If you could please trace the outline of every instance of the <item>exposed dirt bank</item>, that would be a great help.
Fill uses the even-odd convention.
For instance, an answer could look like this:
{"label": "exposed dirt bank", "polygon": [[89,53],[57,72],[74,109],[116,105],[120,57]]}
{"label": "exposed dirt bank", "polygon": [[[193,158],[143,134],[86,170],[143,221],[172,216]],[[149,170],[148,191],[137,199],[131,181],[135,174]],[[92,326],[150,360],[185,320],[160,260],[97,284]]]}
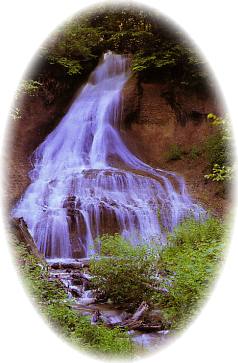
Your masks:
{"label": "exposed dirt bank", "polygon": [[[207,162],[203,153],[195,158],[190,157],[193,146],[199,149],[208,136],[215,131],[207,119],[207,113],[223,114],[222,106],[220,100],[207,92],[188,92],[168,88],[167,84],[153,83],[140,83],[136,77],[131,77],[124,89],[123,96],[123,109],[120,127],[122,136],[130,149],[144,161],[156,167],[174,171],[185,177],[190,194],[209,209],[222,216],[228,205],[220,186],[210,182],[206,183],[204,176],[207,170]],[[45,73],[38,94],[34,96],[25,95],[21,102],[21,118],[14,121],[12,130],[7,162],[9,174],[7,190],[7,197],[10,207],[18,200],[29,183],[28,173],[31,168],[30,156],[35,149],[56,126],[67,110],[79,85],[79,81],[75,80],[70,81],[55,75]],[[179,145],[183,153],[181,160],[167,162],[167,155],[169,148],[174,144]]]}

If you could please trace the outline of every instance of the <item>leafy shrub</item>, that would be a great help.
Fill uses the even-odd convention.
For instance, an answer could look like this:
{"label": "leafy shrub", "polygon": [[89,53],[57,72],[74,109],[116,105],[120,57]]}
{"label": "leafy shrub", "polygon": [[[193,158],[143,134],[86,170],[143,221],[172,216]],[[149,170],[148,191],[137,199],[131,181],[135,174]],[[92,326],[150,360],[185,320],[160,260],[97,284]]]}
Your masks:
{"label": "leafy shrub", "polygon": [[180,146],[176,144],[172,144],[174,145],[171,145],[166,155],[167,161],[180,160],[182,156],[182,151]]}
{"label": "leafy shrub", "polygon": [[165,318],[171,322],[173,329],[179,329],[186,324],[197,310],[202,300],[207,294],[208,288],[213,280],[217,270],[218,264],[221,261],[224,247],[224,237],[225,228],[219,220],[214,218],[208,218],[205,222],[197,221],[193,219],[189,219],[180,224],[168,237],[170,245],[161,252],[160,264],[160,268],[167,271],[170,281],[169,291],[167,295],[157,295],[157,301],[158,305],[163,312]]}
{"label": "leafy shrub", "polygon": [[223,137],[222,133],[219,130],[217,133],[213,135],[208,138],[205,144],[205,150],[209,164],[211,168],[215,165],[213,164],[223,165],[227,163],[229,159],[229,155],[227,146],[227,142]]}
{"label": "leafy shrub", "polygon": [[224,119],[213,114],[208,114],[208,119],[212,121],[212,125],[217,127],[217,132],[207,140],[205,148],[207,153],[208,159],[210,166],[211,172],[203,177],[207,179],[214,181],[222,182],[231,180],[233,171],[232,163],[231,136],[231,129],[229,120],[225,117]]}
{"label": "leafy shrub", "polygon": [[102,237],[101,251],[102,255],[100,259],[93,259],[90,266],[95,287],[104,292],[114,303],[127,304],[133,308],[137,307],[143,299],[160,309],[164,322],[173,329],[182,329],[197,310],[203,299],[207,294],[208,289],[216,274],[219,262],[221,261],[224,247],[225,227],[218,219],[211,217],[204,221],[197,221],[193,219],[188,219],[178,225],[172,233],[168,234],[168,247],[152,248],[148,246],[132,246],[118,235],[112,236],[106,236]]}
{"label": "leafy shrub", "polygon": [[215,181],[227,181],[231,180],[233,171],[232,167],[226,166],[225,165],[221,166],[217,164],[214,164],[213,168],[211,173],[204,176],[207,180],[208,179]]}
{"label": "leafy shrub", "polygon": [[22,80],[19,88],[19,92],[22,92],[31,96],[32,96],[36,95],[39,89],[39,88],[42,84],[40,82],[33,80]]}
{"label": "leafy shrub", "polygon": [[117,234],[113,236],[105,235],[101,237],[101,255],[99,260],[97,256],[92,258],[90,264],[90,271],[94,277],[93,280],[94,287],[102,292],[115,303],[123,304],[127,304],[132,308],[136,307],[144,300],[148,302],[152,301],[154,293],[154,289],[149,287],[159,282],[156,280],[158,256],[158,250],[154,247],[150,247],[147,245],[142,245],[132,246],[128,241],[124,240],[121,236]]}

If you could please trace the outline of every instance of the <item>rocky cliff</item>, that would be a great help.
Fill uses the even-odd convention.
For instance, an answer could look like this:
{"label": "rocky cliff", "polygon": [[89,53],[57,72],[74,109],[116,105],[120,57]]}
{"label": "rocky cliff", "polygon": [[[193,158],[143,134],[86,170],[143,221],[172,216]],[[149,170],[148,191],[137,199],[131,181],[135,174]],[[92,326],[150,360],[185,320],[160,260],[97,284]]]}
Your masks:
{"label": "rocky cliff", "polygon": [[134,149],[137,154],[149,161],[156,164],[163,162],[165,154],[170,146],[175,144],[180,145],[185,152],[191,149],[191,147],[197,145],[205,140],[213,131],[213,130],[207,118],[207,113],[223,114],[220,100],[216,97],[209,94],[204,94],[197,92],[190,92],[182,90],[171,90],[167,84],[153,83],[140,83],[136,77],[131,77],[124,90],[123,99],[122,132],[129,146]]}

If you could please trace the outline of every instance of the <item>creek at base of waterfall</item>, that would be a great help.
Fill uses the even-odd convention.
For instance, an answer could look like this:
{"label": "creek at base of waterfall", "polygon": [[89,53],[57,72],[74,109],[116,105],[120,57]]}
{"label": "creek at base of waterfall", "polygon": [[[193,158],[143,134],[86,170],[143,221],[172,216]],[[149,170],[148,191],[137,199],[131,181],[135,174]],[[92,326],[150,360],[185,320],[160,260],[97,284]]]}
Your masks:
{"label": "creek at base of waterfall", "polygon": [[[101,323],[107,326],[109,324],[119,324],[119,325],[132,316],[132,313],[127,310],[125,306],[124,307],[114,304],[106,299],[100,298],[90,285],[91,277],[88,267],[89,263],[89,259],[85,258],[83,259],[57,259],[47,260],[50,267],[49,273],[51,281],[58,280],[62,283],[67,293],[68,297],[71,302],[71,309],[81,316],[87,316],[91,319],[91,324],[96,324]],[[128,332],[137,349],[142,349],[142,353],[151,352],[157,349],[161,346],[168,343],[172,338],[169,330],[164,328],[162,324],[161,329],[154,330],[142,331],[135,329],[129,329]],[[95,315],[100,314],[100,320],[95,322]],[[160,312],[151,310],[151,314],[155,313],[160,315]],[[155,323],[154,319],[151,320]]]}
{"label": "creek at base of waterfall", "polygon": [[119,233],[133,244],[154,242],[162,244],[166,243],[164,231],[170,231],[187,216],[193,216],[197,219],[204,215],[204,210],[191,199],[187,192],[185,183],[182,177],[168,171],[152,168],[132,154],[121,138],[120,129],[123,105],[122,90],[130,76],[129,60],[127,56],[118,55],[108,51],[93,72],[68,111],[56,128],[35,151],[32,156],[33,168],[29,174],[31,183],[11,213],[14,218],[23,218],[27,225],[30,233],[40,252],[47,258],[83,258],[95,253],[94,240],[104,234]]}

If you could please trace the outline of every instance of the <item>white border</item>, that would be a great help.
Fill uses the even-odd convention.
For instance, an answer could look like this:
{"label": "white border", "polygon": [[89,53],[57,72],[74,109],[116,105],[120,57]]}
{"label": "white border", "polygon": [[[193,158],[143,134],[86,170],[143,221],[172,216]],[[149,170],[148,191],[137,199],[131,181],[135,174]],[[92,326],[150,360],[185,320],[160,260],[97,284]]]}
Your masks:
{"label": "white border", "polygon": [[[54,28],[68,17],[87,5],[98,3],[97,1],[83,0],[45,0],[37,1],[27,0],[17,1],[10,0],[1,2],[0,36],[1,62],[0,68],[1,76],[0,80],[1,120],[1,143],[4,138],[4,129],[11,102],[19,80],[32,56],[42,42]],[[9,254],[3,224],[1,222],[1,250],[0,254],[1,282],[0,286],[1,296],[1,323],[0,327],[1,339],[0,355],[3,362],[52,362],[63,363],[80,360],[91,361],[91,358],[83,356],[71,348],[54,334],[45,324],[36,312],[17,277],[15,269]],[[139,2],[157,8],[181,25],[197,44],[209,61],[218,80],[233,121],[235,135],[237,141],[237,128],[235,124],[237,115],[237,87],[238,83],[237,60],[237,36],[238,32],[237,21],[236,1],[202,0],[197,1],[185,0],[153,0]],[[145,359],[147,361],[173,362],[194,363],[204,361],[217,362],[234,362],[237,358],[237,332],[238,322],[236,285],[237,287],[237,226],[235,225],[232,244],[230,248],[226,264],[222,274],[211,297],[195,323],[191,325],[184,335],[161,352]]]}

